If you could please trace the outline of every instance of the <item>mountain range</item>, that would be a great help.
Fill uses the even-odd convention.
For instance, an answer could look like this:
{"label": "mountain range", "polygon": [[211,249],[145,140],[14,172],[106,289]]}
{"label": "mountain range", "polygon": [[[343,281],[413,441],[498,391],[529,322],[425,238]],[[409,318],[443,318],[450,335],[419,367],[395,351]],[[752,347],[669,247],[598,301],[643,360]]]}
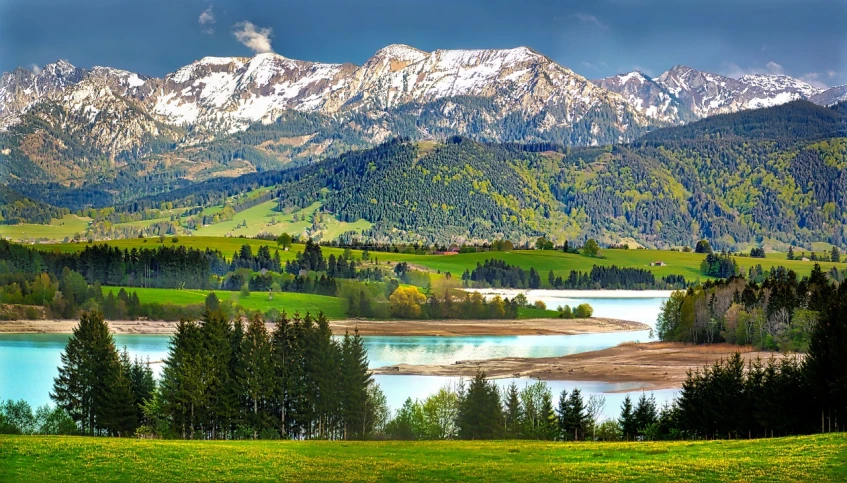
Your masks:
{"label": "mountain range", "polygon": [[775,105],[803,98],[826,106],[847,99],[846,86],[823,90],[788,76],[750,75],[734,79],[678,65],[654,79],[638,71],[592,81],[530,49],[444,50],[425,52],[402,44],[384,47],[362,65],[299,61],[268,52],[251,57],[205,57],[159,79],[109,67],[78,68],[63,60],[33,71],[22,67],[0,77],[0,175],[7,175],[11,182],[54,183],[61,188],[100,185],[115,192],[116,167],[122,175],[147,184],[150,176],[164,177],[175,183],[279,168],[290,162],[303,163],[374,145],[394,136],[422,139],[461,135],[487,142],[550,142],[564,145],[585,146],[629,142],[655,128],[682,124],[709,116]]}

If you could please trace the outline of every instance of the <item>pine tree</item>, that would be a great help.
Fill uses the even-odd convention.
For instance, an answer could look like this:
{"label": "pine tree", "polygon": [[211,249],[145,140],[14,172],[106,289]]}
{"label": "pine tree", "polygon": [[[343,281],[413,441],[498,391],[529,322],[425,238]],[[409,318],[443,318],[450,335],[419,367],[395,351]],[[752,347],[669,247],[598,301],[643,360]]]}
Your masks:
{"label": "pine tree", "polygon": [[458,425],[459,429],[459,437],[463,439],[492,439],[501,434],[499,430],[502,426],[502,411],[499,398],[499,393],[494,383],[487,380],[483,372],[478,372],[470,384],[459,405]]}
{"label": "pine tree", "polygon": [[59,407],[68,412],[74,420],[81,425],[82,432],[91,435],[98,434],[103,430],[107,430],[103,420],[108,410],[110,388],[118,374],[118,355],[113,338],[101,313],[95,312],[83,314],[61,356],[61,364],[58,375],[54,380],[54,385],[51,397]]}
{"label": "pine tree", "polygon": [[568,399],[568,394],[566,389],[563,389],[559,397],[558,405],[556,410],[557,418],[557,439],[562,440],[569,440],[573,433],[569,429],[569,425],[570,409]]}
{"label": "pine tree", "polygon": [[632,401],[629,395],[627,395],[624,400],[621,411],[620,417],[618,421],[625,440],[635,439],[638,430],[635,419]]}
{"label": "pine tree", "polygon": [[368,403],[368,387],[374,382],[368,369],[368,360],[363,341],[356,328],[352,337],[346,332],[342,343],[341,356],[341,415],[343,423],[343,439],[364,439],[369,433],[368,421],[374,421],[369,412],[371,408]]}
{"label": "pine tree", "polygon": [[101,374],[101,377],[105,376],[111,381],[105,397],[105,403],[102,419],[103,427],[108,430],[110,434],[117,436],[128,436],[133,434],[139,423],[137,411],[138,407],[135,403],[135,397],[132,384],[132,367],[128,353],[125,348],[116,364],[111,365],[111,373],[107,376]]}
{"label": "pine tree", "polygon": [[847,320],[844,315],[847,311],[847,283],[841,283],[836,294],[824,313],[820,318],[812,333],[808,352],[804,360],[803,371],[812,390],[812,396],[820,409],[821,431],[841,430],[847,417]]}
{"label": "pine tree", "polygon": [[633,415],[635,428],[637,432],[642,432],[651,425],[656,423],[658,419],[658,414],[655,400],[652,396],[648,398],[645,393],[642,393],[635,407]]}
{"label": "pine tree", "polygon": [[[201,334],[203,341],[203,349],[208,359],[208,402],[204,411],[205,427],[212,439],[220,438],[230,428],[232,419],[238,408],[238,401],[229,387],[235,382],[231,379],[230,366],[232,359],[232,327],[224,314],[218,310],[211,311],[207,309],[203,316],[203,322],[201,326]],[[207,307],[209,301],[207,297]]]}
{"label": "pine tree", "polygon": [[208,394],[207,389],[209,383],[207,369],[208,359],[202,345],[202,338],[199,326],[193,322],[180,321],[176,331],[171,339],[168,356],[165,361],[161,383],[161,403],[165,419],[170,422],[172,430],[180,434],[184,438],[194,439],[195,431],[199,426],[199,414],[206,406]]}
{"label": "pine tree", "polygon": [[514,380],[508,387],[505,397],[505,409],[504,413],[505,423],[505,437],[511,439],[518,439],[521,437],[520,420],[520,406],[519,393]]}
{"label": "pine tree", "polygon": [[274,392],[274,376],[271,345],[264,321],[257,313],[250,320],[242,342],[242,350],[244,357],[244,362],[238,375],[238,382],[245,396],[249,413],[245,418],[253,432],[253,438],[257,439],[260,433],[271,425],[269,409],[269,404]]}
{"label": "pine tree", "polygon": [[575,388],[571,393],[568,399],[568,411],[567,428],[569,433],[572,433],[574,440],[579,440],[584,438],[587,420],[587,416],[585,410],[584,403],[579,389]]}

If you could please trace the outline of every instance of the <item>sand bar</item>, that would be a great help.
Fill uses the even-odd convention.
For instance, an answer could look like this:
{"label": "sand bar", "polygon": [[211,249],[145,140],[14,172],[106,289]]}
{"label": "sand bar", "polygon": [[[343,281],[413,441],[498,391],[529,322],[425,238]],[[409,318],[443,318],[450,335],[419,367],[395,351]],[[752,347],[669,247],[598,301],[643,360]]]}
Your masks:
{"label": "sand bar", "polygon": [[602,350],[549,358],[503,358],[478,361],[462,361],[448,365],[408,365],[404,364],[374,369],[374,374],[457,376],[474,376],[479,369],[492,378],[515,377],[529,377],[544,380],[591,381],[614,383],[642,383],[645,390],[654,390],[679,388],[686,377],[687,370],[696,370],[740,351],[745,361],[759,357],[763,360],[786,357],[785,354],[758,351],[750,347],[721,344],[697,346],[679,343],[651,342],[647,343],[628,343]]}
{"label": "sand bar", "polygon": [[[329,322],[333,333],[339,334],[359,328],[360,335],[417,336],[557,335],[567,335],[646,330],[650,328],[643,323],[603,318],[584,319],[450,320],[334,320]],[[0,333],[70,333],[77,324],[77,320],[22,320],[18,321],[0,321]],[[112,332],[118,334],[171,334],[175,332],[177,322],[151,321],[108,321]],[[271,329],[273,324],[268,324]]]}

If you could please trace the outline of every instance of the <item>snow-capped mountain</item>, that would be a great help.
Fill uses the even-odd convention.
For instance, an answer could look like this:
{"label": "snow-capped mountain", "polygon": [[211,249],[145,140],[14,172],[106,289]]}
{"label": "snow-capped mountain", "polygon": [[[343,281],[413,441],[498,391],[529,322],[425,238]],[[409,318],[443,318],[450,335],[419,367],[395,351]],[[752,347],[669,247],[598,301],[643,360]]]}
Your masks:
{"label": "snow-capped mountain", "polygon": [[[191,166],[191,170],[234,173],[255,169],[270,169],[295,159],[312,160],[341,150],[371,145],[397,135],[415,138],[462,135],[493,142],[551,142],[572,145],[591,145],[631,141],[654,127],[684,123],[711,115],[768,106],[803,98],[829,104],[845,97],[843,87],[824,92],[804,82],[785,76],[751,75],[734,79],[678,65],[654,79],[637,71],[592,82],[530,48],[422,51],[406,45],[390,45],[378,51],[361,66],[293,60],[271,52],[251,57],[205,57],[159,79],[110,67],[78,68],[63,60],[34,70],[19,68],[0,77],[0,149],[18,160],[27,160],[57,179],[63,177],[49,163],[84,164],[94,159],[121,163],[147,156],[148,165]],[[254,124],[282,123],[279,136],[259,142],[251,152],[233,148],[240,140],[204,154],[200,145],[238,134]],[[64,170],[66,180],[83,177],[84,168]],[[226,164],[236,158],[241,163],[235,171]],[[178,148],[192,151],[173,154]]]}
{"label": "snow-capped mountain", "polygon": [[843,85],[830,88],[811,97],[810,100],[818,105],[829,106],[842,102],[847,102],[847,85]]}
{"label": "snow-capped mountain", "polygon": [[649,118],[664,122],[676,123],[686,118],[686,112],[676,96],[672,95],[667,89],[648,76],[640,72],[635,71],[610,77],[594,81],[598,86],[621,95],[636,109]]}
{"label": "snow-capped mountain", "polygon": [[[139,101],[151,116],[164,123],[220,132],[237,132],[256,122],[271,123],[287,110],[337,115],[349,112],[379,111],[410,103],[421,104],[458,96],[494,98],[502,117],[518,112],[525,116],[544,115],[550,127],[568,127],[583,120],[592,110],[605,109],[615,113],[617,128],[623,133],[634,126],[647,126],[650,122],[619,96],[596,86],[574,72],[527,48],[496,50],[440,50],[428,53],[403,45],[391,45],[379,51],[362,66],[293,60],[274,53],[260,54],[252,58],[226,57],[207,57],[192,63],[159,80],[103,66],[83,71],[65,63],[60,64],[78,73],[72,80],[51,83],[51,89],[40,98],[34,94],[23,101],[3,101],[3,111],[18,116],[39,99],[57,100],[55,93],[86,79],[108,86],[112,93]],[[39,76],[20,68],[17,75],[27,78]],[[27,85],[35,83],[18,81],[12,85]],[[22,91],[26,88],[14,88],[10,92]]]}
{"label": "snow-capped mountain", "polygon": [[517,112],[533,116],[552,106],[563,106],[550,121],[551,125],[568,126],[581,119],[598,104],[606,106],[620,114],[618,121],[623,127],[625,114],[635,116],[637,124],[646,125],[648,121],[637,114],[618,96],[595,86],[579,75],[526,48],[502,50],[440,50],[428,53],[403,45],[392,45],[379,51],[361,67],[350,64],[327,64],[294,60],[272,53],[260,54],[252,58],[205,58],[166,76],[152,106],[152,112],[167,122],[234,131],[240,130],[255,122],[273,123],[286,109],[331,114],[390,109],[409,103],[424,104],[441,99],[462,96],[495,98],[504,115]]}
{"label": "snow-capped mountain", "polygon": [[256,122],[272,122],[287,110],[332,112],[340,107],[331,103],[333,93],[347,86],[356,69],[353,64],[327,64],[294,60],[272,53],[263,53],[252,58],[206,57],[166,76],[152,103],[152,113],[169,123],[199,126],[214,130],[239,131]]}
{"label": "snow-capped mountain", "polygon": [[679,65],[665,72],[654,80],[639,72],[618,75],[595,81],[598,85],[624,96],[634,106],[650,118],[677,123],[718,114],[730,113],[742,110],[773,106],[800,99],[811,99],[823,91],[801,80],[783,75],[746,75],[736,79]]}
{"label": "snow-capped mountain", "polygon": [[0,78],[0,130],[17,122],[20,115],[31,107],[34,103],[47,99],[53,99],[60,94],[67,88],[74,85],[82,80],[87,72],[83,69],[77,68],[66,61],[60,60],[33,71],[25,68],[18,68],[11,72],[5,73]]}

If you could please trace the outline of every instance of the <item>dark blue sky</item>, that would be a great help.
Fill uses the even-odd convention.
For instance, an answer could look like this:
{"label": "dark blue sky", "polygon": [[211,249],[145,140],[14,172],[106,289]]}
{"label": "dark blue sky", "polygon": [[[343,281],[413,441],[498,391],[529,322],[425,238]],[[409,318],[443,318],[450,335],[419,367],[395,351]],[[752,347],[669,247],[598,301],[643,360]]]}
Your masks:
{"label": "dark blue sky", "polygon": [[0,72],[19,66],[41,65],[63,57],[78,66],[108,65],[159,77],[203,56],[252,55],[252,49],[267,48],[267,39],[275,52],[295,59],[361,63],[381,47],[393,43],[405,43],[427,51],[442,48],[502,48],[526,45],[591,79],[639,68],[654,77],[675,64],[736,76],[746,72],[781,72],[825,85],[847,84],[847,0],[597,0],[593,1],[407,0],[213,1],[203,0],[0,0]]}

